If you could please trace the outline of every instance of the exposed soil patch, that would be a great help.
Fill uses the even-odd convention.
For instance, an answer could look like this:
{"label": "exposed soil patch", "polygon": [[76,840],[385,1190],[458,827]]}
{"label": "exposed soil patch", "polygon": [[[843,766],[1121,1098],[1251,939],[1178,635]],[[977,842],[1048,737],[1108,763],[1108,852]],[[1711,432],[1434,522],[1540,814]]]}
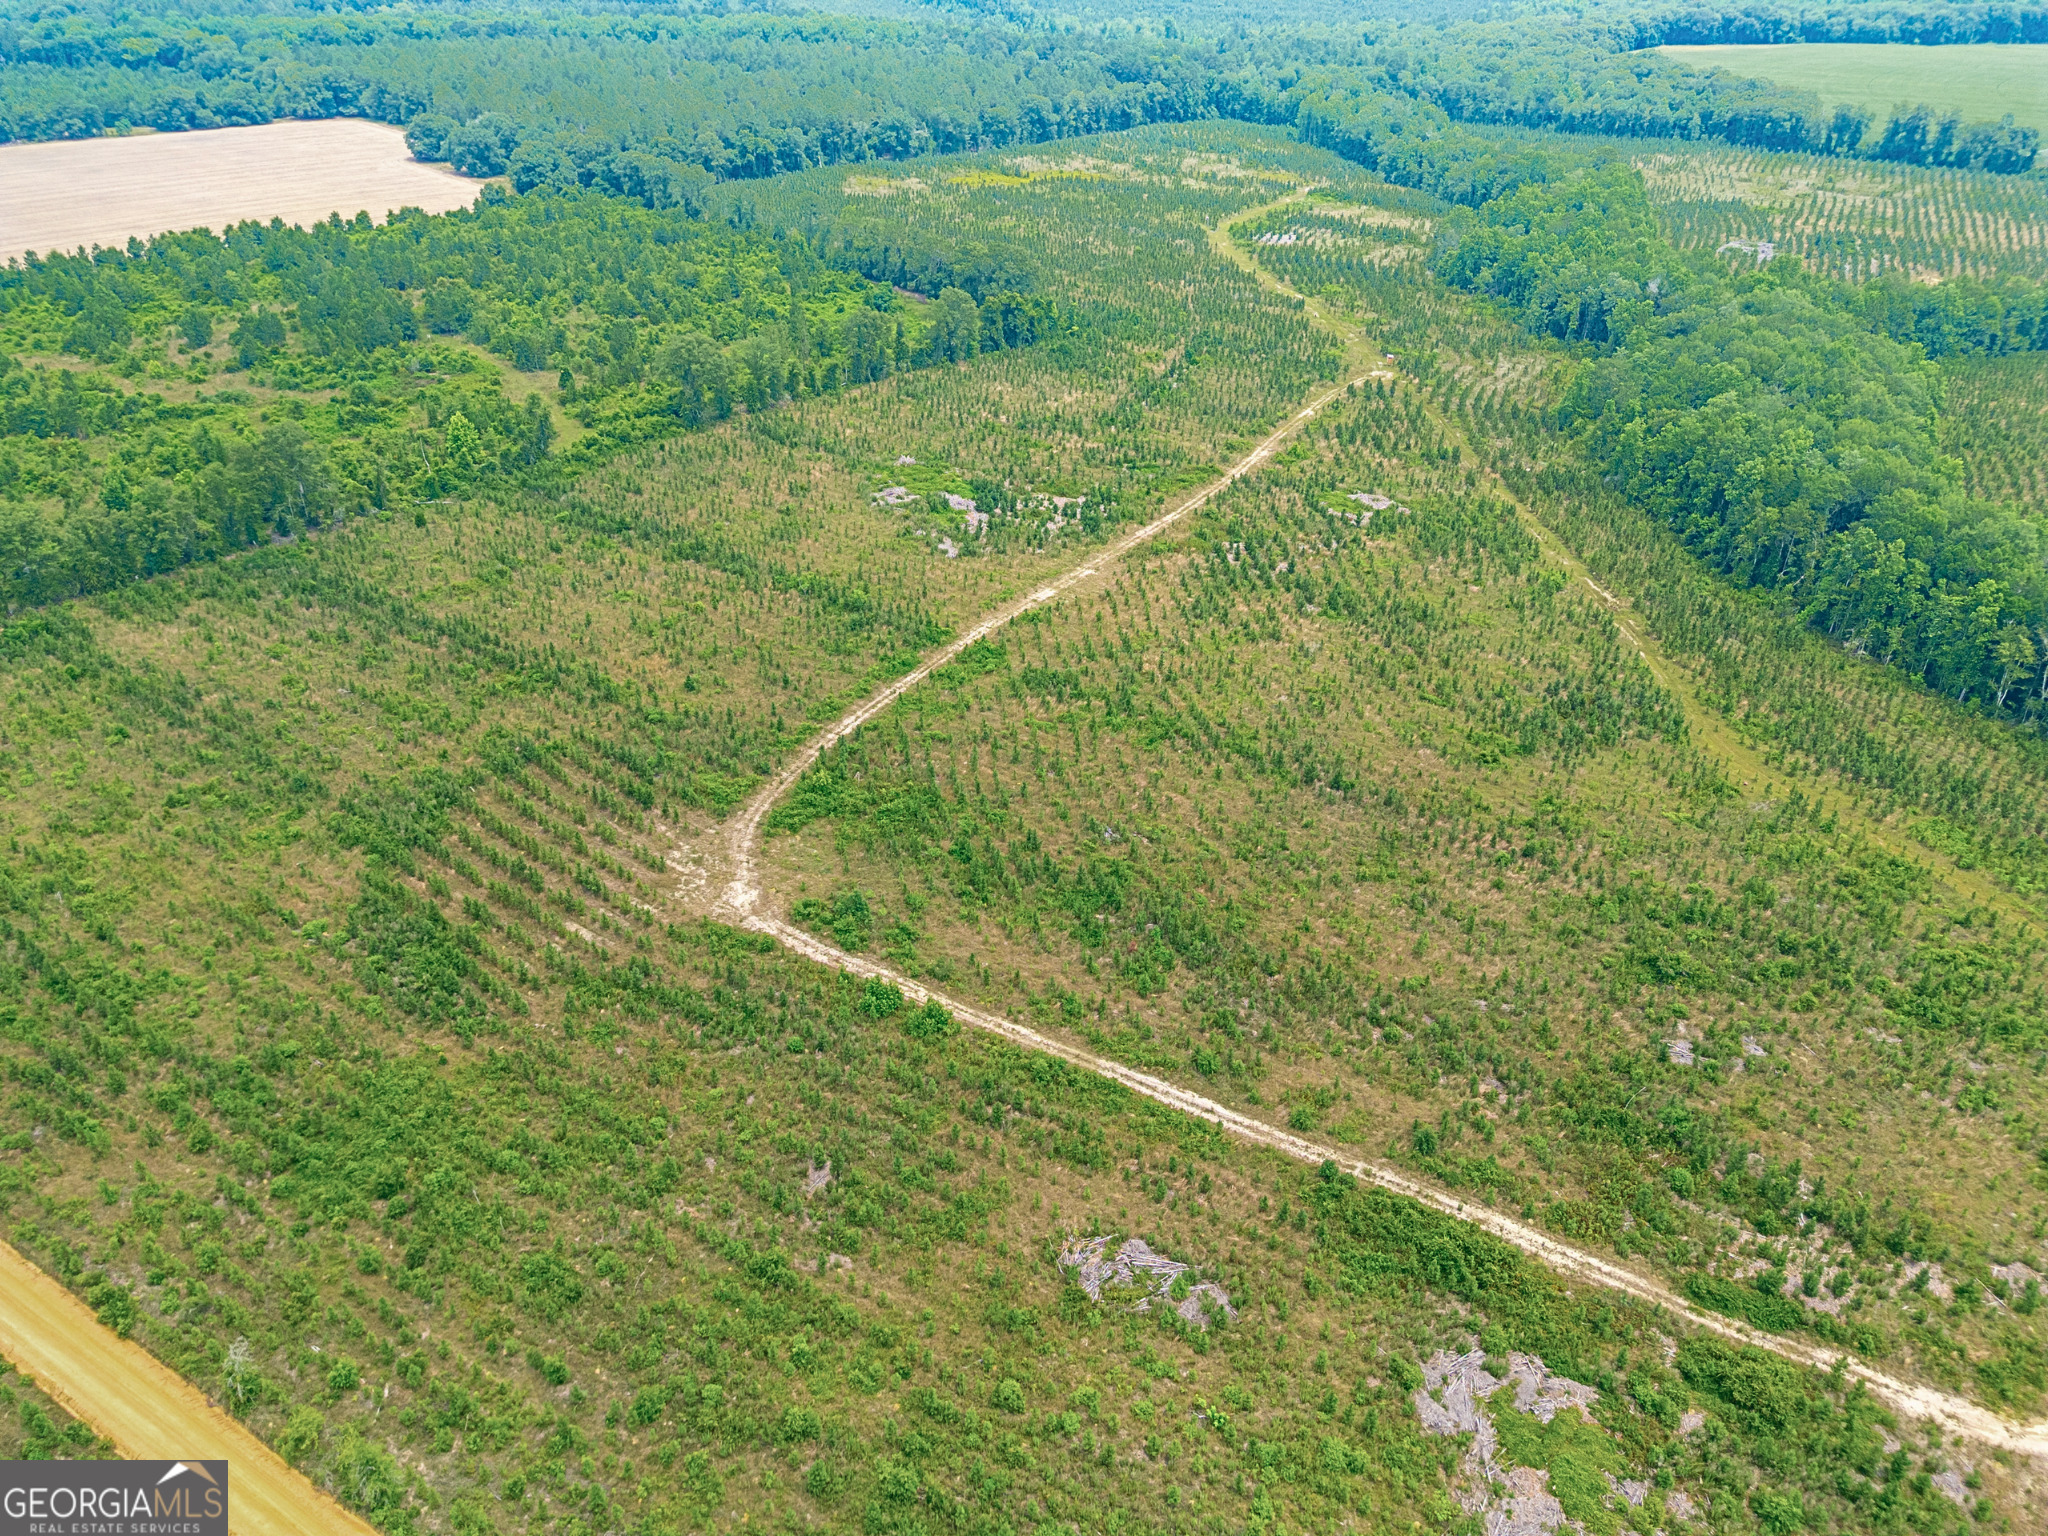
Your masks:
{"label": "exposed soil patch", "polygon": [[346,219],[363,210],[379,221],[403,206],[441,212],[469,205],[482,183],[412,159],[399,128],[360,120],[332,119],[191,132],[0,146],[0,262],[32,250],[45,254],[99,245],[120,247],[127,239],[198,227],[219,231],[237,221],[282,218],[287,224],[310,225],[338,212]]}

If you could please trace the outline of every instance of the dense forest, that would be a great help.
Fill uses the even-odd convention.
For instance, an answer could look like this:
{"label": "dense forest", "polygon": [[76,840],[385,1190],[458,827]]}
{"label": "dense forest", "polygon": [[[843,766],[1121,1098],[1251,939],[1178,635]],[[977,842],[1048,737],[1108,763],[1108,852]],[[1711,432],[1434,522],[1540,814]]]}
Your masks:
{"label": "dense forest", "polygon": [[133,125],[169,130],[343,114],[413,125],[414,152],[482,177],[509,173],[522,188],[570,179],[662,205],[688,202],[704,178],[760,177],[816,165],[1038,143],[1150,123],[1220,119],[1293,124],[1321,97],[1370,96],[1412,137],[1434,136],[1442,118],[1573,132],[1698,139],[2019,173],[2034,163],[2040,136],[2030,128],[1905,114],[1881,126],[1853,108],[1824,112],[1815,95],[1645,54],[1596,24],[1545,28],[1536,36],[1512,21],[1417,26],[1388,21],[1325,31],[1227,30],[1213,40],[1029,27],[937,17],[904,23],[815,17],[657,18],[534,12],[483,25],[457,11],[429,11],[400,23],[371,15],[311,20],[291,14],[152,21],[39,11],[16,2],[0,30],[0,137],[73,137]]}
{"label": "dense forest", "polygon": [[1895,3],[1877,2],[1793,7],[1766,3],[1741,7],[1699,5],[1645,8],[1648,13],[1625,21],[1632,45],[1815,42],[1906,43],[1927,46],[1973,43],[2048,43],[2048,10],[2037,4],[1959,3]]}
{"label": "dense forest", "polygon": [[[852,272],[862,255],[835,249],[836,266],[799,239],[742,231],[583,192],[509,199],[494,188],[473,211],[292,230],[248,224],[225,233],[170,235],[91,258],[56,256],[0,271],[0,599],[31,604],[103,589],[347,517],[460,495],[509,479],[531,484],[571,474],[633,443],[922,366],[1032,343],[1060,327],[1057,304],[1011,286],[1031,279],[952,247],[933,247],[893,274],[902,292]],[[95,367],[17,363],[16,357],[61,353]],[[553,403],[520,374],[545,378]]]}

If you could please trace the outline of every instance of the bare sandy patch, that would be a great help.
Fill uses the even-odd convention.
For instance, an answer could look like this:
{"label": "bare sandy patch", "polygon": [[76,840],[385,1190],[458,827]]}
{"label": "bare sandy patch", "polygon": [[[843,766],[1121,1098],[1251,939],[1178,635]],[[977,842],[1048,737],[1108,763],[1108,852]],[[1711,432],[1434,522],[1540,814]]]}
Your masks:
{"label": "bare sandy patch", "polygon": [[400,128],[348,118],[177,133],[0,146],[0,262],[32,251],[49,254],[197,227],[219,230],[242,220],[281,218],[288,224],[309,225],[338,212],[346,218],[365,210],[378,220],[407,205],[438,213],[470,204],[482,183],[411,159]]}
{"label": "bare sandy patch", "polygon": [[889,196],[898,193],[921,193],[927,189],[927,183],[915,176],[893,177],[873,175],[853,175],[846,179],[841,189],[848,196]]}
{"label": "bare sandy patch", "polygon": [[1025,155],[1014,157],[1008,161],[1023,176],[1093,177],[1115,179],[1144,179],[1143,173],[1127,162],[1105,160],[1083,154],[1072,154],[1062,157]]}

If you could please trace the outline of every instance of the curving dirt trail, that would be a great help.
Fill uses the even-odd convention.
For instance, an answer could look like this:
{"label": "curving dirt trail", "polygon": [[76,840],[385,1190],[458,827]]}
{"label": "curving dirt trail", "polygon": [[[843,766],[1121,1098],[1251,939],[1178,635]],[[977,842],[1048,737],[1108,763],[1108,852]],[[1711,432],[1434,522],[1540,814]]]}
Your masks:
{"label": "curving dirt trail", "polygon": [[1232,1135],[1311,1165],[1333,1162],[1347,1172],[1458,1219],[1469,1221],[1571,1278],[1615,1290],[1676,1315],[1693,1327],[1766,1349],[1826,1372],[1837,1365],[1897,1410],[1915,1417],[1940,1422],[1945,1432],[2016,1453],[2048,1459],[2048,1421],[2018,1425],[1960,1397],[1892,1376],[1827,1346],[1760,1332],[1720,1315],[1699,1310],[1654,1277],[1616,1261],[1584,1251],[1496,1209],[1462,1200],[1389,1164],[1361,1159],[1230,1109],[1184,1087],[1092,1053],[1020,1023],[964,1004],[866,956],[852,955],[783,920],[747,909],[724,906],[719,914],[750,930],[766,934],[805,958],[858,976],[892,982],[915,1004],[936,999],[961,1022],[1111,1080],[1149,1099],[1211,1122]]}
{"label": "curving dirt trail", "polygon": [[[2048,1459],[2048,1421],[2020,1425],[1953,1394],[1897,1378],[1826,1346],[1760,1332],[1718,1314],[1701,1311],[1655,1278],[1624,1264],[1581,1250],[1498,1210],[1464,1201],[1387,1163],[1364,1161],[1221,1105],[1191,1090],[948,997],[883,963],[848,952],[759,909],[758,864],[762,826],[771,809],[832,744],[854,732],[970,645],[1029,610],[1053,601],[1150,540],[1264,462],[1347,387],[1340,384],[1319,393],[1222,475],[1159,517],[1026,595],[995,610],[954,641],[829,725],[747,803],[726,832],[730,877],[712,909],[714,917],[769,936],[808,959],[859,976],[892,982],[913,1002],[937,1001],[963,1023],[1115,1081],[1133,1092],[1216,1124],[1230,1134],[1306,1163],[1333,1162],[1351,1174],[1482,1228],[1575,1280],[1610,1288],[1666,1310],[1696,1328],[1760,1347],[1822,1371],[1839,1367],[1895,1409],[1996,1449]],[[1211,249],[1257,276],[1263,286],[1301,298],[1255,263],[1229,239],[1230,226],[1313,191],[1306,187],[1272,203],[1243,211],[1211,231]],[[1637,616],[1616,615],[1639,654],[1693,716],[1705,716],[1689,691],[1673,686],[1673,671]],[[1385,372],[1378,367],[1362,372],[1363,330],[1332,315],[1315,299],[1302,298],[1307,311],[1344,340],[1354,384]],[[1541,529],[1543,547],[1617,610],[1622,601],[1601,590],[1549,530]]]}
{"label": "curving dirt trail", "polygon": [[65,1409],[112,1442],[121,1456],[136,1459],[226,1459],[230,1466],[230,1530],[240,1536],[375,1536],[373,1528],[323,1494],[238,1421],[208,1401],[196,1387],[135,1343],[109,1331],[82,1301],[10,1246],[0,1242],[0,1352]]}
{"label": "curving dirt trail", "polygon": [[975,642],[991,634],[1026,612],[1053,601],[1152,539],[1267,460],[1316,413],[1343,394],[1348,384],[1339,384],[1322,391],[1215,480],[1192,493],[1160,517],[1117,540],[1079,566],[1049,580],[1026,595],[1003,604],[949,644],[929,655],[918,667],[880,689],[805,745],[785,768],[751,798],[729,826],[726,841],[731,873],[715,911],[744,919],[758,903],[757,861],[761,825],[771,809],[831,745],[854,732]]}
{"label": "curving dirt trail", "polygon": [[[1757,1345],[1821,1370],[1837,1365],[1897,1409],[1997,1449],[2048,1458],[2048,1422],[2019,1425],[1955,1396],[1896,1378],[1821,1346],[1756,1332],[1715,1314],[1699,1312],[1651,1276],[1564,1243],[1497,1210],[1464,1202],[1390,1165],[1347,1158],[1337,1150],[1266,1124],[1174,1084],[949,998],[883,964],[850,954],[761,911],[757,873],[761,826],[769,810],[830,745],[868,721],[975,641],[1083,583],[1176,523],[1261,464],[1345,389],[1341,383],[1321,392],[1214,481],[1074,568],[1005,605],[825,729],[746,805],[727,833],[732,873],[713,910],[722,919],[767,935],[819,964],[896,983],[912,1001],[937,1000],[964,1023],[1108,1078],[1147,1098],[1213,1122],[1234,1136],[1310,1164],[1333,1161],[1352,1174],[1480,1227],[1574,1279],[1607,1287],[1667,1309],[1696,1327]],[[107,1438],[125,1457],[224,1457],[231,1463],[232,1530],[252,1536],[373,1536],[373,1528],[335,1503],[191,1384],[142,1348],[104,1328],[83,1302],[11,1247],[0,1242],[0,1351],[67,1410]],[[1715,725],[1680,684],[1638,619],[1622,626],[1649,666],[1702,724]],[[1389,372],[1363,366],[1363,330],[1305,298],[1305,309],[1345,341],[1354,384]],[[1247,210],[1212,232],[1211,247],[1277,291],[1289,292],[1233,244],[1227,228],[1264,208]],[[1597,587],[1555,536],[1541,528],[1543,546],[1618,610],[1626,604]],[[1292,202],[1309,187],[1265,207]]]}

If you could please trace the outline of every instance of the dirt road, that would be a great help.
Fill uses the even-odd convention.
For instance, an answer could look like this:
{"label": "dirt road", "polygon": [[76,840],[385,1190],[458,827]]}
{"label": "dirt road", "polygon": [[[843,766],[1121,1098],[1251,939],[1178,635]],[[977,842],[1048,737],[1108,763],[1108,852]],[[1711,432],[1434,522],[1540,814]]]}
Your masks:
{"label": "dirt road", "polygon": [[142,1459],[227,1459],[230,1467],[230,1529],[238,1536],[374,1536],[373,1528],[336,1504],[232,1417],[209,1403],[201,1392],[138,1345],[109,1331],[79,1299],[8,1245],[0,1244],[0,1351],[57,1403],[111,1441],[123,1457]]}
{"label": "dirt road", "polygon": [[[1182,1087],[951,998],[882,963],[844,951],[760,909],[759,857],[762,826],[770,810],[833,743],[851,734],[975,641],[1101,573],[1271,458],[1287,439],[1344,392],[1342,385],[1322,391],[1222,475],[1153,521],[1028,594],[997,609],[911,672],[884,687],[820,733],[746,805],[730,826],[727,839],[730,878],[712,911],[721,919],[769,936],[819,964],[896,984],[913,1003],[936,999],[962,1023],[1067,1061],[1155,1101],[1217,1124],[1232,1135],[1309,1164],[1335,1163],[1354,1175],[1480,1227],[1574,1279],[1602,1285],[1665,1309],[1693,1327],[1758,1346],[1818,1369],[1840,1368],[1900,1412],[1940,1422],[1946,1431],[2000,1449],[2048,1459],[2048,1421],[2018,1425],[1962,1398],[1888,1375],[1848,1355],[1811,1342],[1762,1333],[1714,1313],[1700,1311],[1649,1274],[1563,1243],[1548,1233],[1484,1205],[1467,1203],[1390,1165],[1361,1160],[1235,1111]],[[1673,671],[1634,614],[1623,628],[1660,680],[1671,686]],[[1357,327],[1338,321],[1312,300],[1307,309],[1344,339],[1352,372],[1360,368],[1363,340]],[[1292,293],[1237,249],[1224,225],[1212,234],[1211,245],[1276,290]],[[1544,547],[1592,586],[1585,570],[1545,528]],[[1689,713],[1702,712],[1688,690],[1672,687]],[[1238,223],[1264,209],[1251,209],[1228,222]],[[1622,601],[1594,587],[1611,605]],[[1268,207],[1305,195],[1298,191]]]}
{"label": "dirt road", "polygon": [[726,839],[730,876],[716,907],[724,916],[737,917],[752,913],[759,901],[758,860],[761,827],[769,811],[830,746],[858,729],[967,648],[1028,611],[1055,600],[1151,540],[1265,462],[1324,407],[1343,396],[1347,384],[1326,387],[1216,479],[1183,499],[1155,520],[1122,537],[1081,564],[1001,606],[908,673],[884,686],[806,744],[780,773],[755,794],[730,825]]}

